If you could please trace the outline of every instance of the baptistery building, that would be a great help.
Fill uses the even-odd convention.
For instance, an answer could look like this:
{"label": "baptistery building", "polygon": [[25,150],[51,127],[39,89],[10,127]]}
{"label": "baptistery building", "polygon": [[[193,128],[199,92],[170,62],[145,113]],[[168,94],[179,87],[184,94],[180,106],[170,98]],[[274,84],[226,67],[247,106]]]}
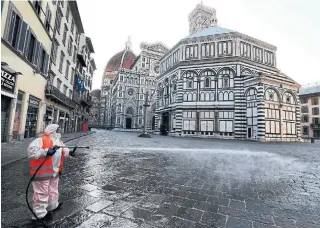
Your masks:
{"label": "baptistery building", "polygon": [[189,35],[182,39],[159,60],[160,66],[160,73],[156,80],[155,128],[159,133],[161,128],[167,129],[167,134],[172,136],[191,137],[210,137],[244,139],[249,139],[261,141],[297,141],[301,140],[300,113],[300,108],[298,96],[300,85],[283,73],[277,68],[276,57],[277,50],[276,46],[230,29],[219,27],[215,9],[200,4],[189,14]]}

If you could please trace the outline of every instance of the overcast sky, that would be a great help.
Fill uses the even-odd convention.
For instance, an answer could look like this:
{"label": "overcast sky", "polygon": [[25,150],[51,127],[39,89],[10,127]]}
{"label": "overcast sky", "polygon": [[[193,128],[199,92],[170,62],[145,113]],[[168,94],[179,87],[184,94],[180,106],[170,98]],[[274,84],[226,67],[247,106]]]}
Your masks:
{"label": "overcast sky", "polygon": [[[280,70],[301,84],[305,84],[320,81],[319,67],[320,63],[320,0],[203,0],[203,4],[216,9],[218,21],[218,26],[235,30],[277,46],[277,65]],[[128,36],[131,37],[134,52],[137,56],[140,51],[140,42],[152,43],[160,41],[171,48],[181,39],[188,35],[188,15],[201,0],[118,0],[114,1],[108,0],[77,0],[85,32],[91,38],[95,51],[95,59],[97,67],[93,81],[93,89],[100,88],[103,71],[109,59],[115,54],[123,49]]]}

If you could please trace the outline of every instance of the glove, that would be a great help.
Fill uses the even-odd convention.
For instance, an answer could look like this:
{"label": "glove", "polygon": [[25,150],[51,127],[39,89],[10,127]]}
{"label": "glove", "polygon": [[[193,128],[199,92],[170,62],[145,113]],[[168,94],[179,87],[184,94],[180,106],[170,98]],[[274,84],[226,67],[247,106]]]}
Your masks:
{"label": "glove", "polygon": [[52,147],[56,150],[60,149],[60,146],[55,145]]}
{"label": "glove", "polygon": [[69,155],[73,157],[74,155],[75,157],[75,152],[77,148],[76,146],[69,154]]}
{"label": "glove", "polygon": [[57,149],[54,147],[53,148],[49,148],[47,152],[47,156],[53,156],[55,153]]}

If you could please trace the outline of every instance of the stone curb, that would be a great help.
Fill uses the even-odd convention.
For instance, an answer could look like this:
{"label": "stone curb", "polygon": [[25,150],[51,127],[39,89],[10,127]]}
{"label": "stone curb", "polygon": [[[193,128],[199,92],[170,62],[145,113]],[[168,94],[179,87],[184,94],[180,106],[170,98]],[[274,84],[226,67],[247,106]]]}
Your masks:
{"label": "stone curb", "polygon": [[[24,156],[24,157],[16,159],[17,160],[12,160],[5,162],[4,161],[1,165],[1,169],[6,169],[17,163],[22,160],[28,157],[26,156]],[[83,137],[96,133],[97,132],[89,132],[86,134],[82,135],[68,139],[63,142],[66,143],[73,140]],[[62,137],[63,139],[63,136]]]}

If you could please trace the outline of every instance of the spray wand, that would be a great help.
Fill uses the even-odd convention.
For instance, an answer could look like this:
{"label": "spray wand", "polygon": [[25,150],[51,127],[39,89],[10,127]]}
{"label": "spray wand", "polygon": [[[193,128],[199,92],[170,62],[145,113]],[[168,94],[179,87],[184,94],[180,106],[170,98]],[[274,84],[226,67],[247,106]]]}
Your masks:
{"label": "spray wand", "polygon": [[[31,183],[34,179],[37,173],[43,165],[49,156],[50,155],[46,155],[46,156],[41,164],[37,169],[31,178],[27,186],[26,193],[26,199],[27,205],[29,209],[37,220],[43,225],[47,228],[48,228],[48,224],[47,226],[43,221],[39,219],[32,209],[28,201],[28,193],[29,187]],[[87,146],[54,146],[55,150],[56,149],[64,148],[73,149],[77,148],[75,149],[82,148],[88,149],[91,147]]]}

